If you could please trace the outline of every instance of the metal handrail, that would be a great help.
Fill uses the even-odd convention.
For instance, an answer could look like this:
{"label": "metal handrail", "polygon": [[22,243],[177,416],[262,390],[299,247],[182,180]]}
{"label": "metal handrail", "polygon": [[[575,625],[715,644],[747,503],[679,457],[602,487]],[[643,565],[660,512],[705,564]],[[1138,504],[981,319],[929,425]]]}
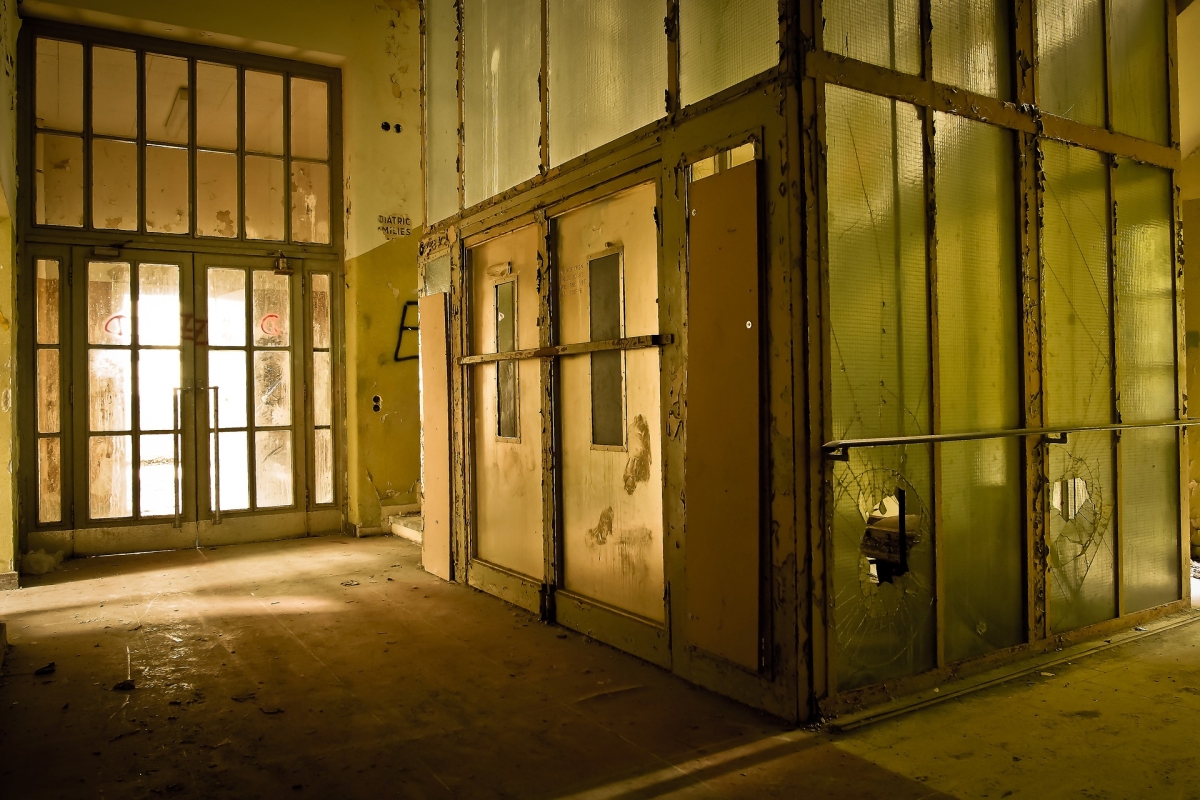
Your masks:
{"label": "metal handrail", "polygon": [[1132,429],[1181,428],[1200,425],[1200,419],[1191,419],[1149,423],[1126,423],[1090,426],[1011,429],[1000,431],[980,431],[951,434],[929,434],[905,436],[836,440],[822,444],[822,451],[825,458],[836,461],[848,461],[850,449],[857,448],[896,446],[912,444],[932,444],[1005,438],[1020,438],[1034,436],[1044,436],[1046,443],[1067,444],[1067,435],[1075,433],[1120,431]]}

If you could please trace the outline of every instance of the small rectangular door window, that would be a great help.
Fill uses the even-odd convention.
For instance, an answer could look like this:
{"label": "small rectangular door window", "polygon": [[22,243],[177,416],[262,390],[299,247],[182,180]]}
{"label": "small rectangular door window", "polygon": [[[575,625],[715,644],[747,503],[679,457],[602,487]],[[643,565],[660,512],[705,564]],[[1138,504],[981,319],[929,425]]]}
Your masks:
{"label": "small rectangular door window", "polygon": [[[622,351],[611,350],[591,353],[591,402],[592,440],[594,445],[608,447],[625,447],[624,396],[624,360]],[[589,261],[590,333],[592,342],[620,339],[622,335],[622,286],[620,253],[612,253]]]}
{"label": "small rectangular door window", "polygon": [[[515,439],[519,437],[517,387],[517,361],[497,361],[497,435],[502,438]],[[515,280],[496,285],[496,353],[510,352],[516,349],[515,307],[516,287]]]}

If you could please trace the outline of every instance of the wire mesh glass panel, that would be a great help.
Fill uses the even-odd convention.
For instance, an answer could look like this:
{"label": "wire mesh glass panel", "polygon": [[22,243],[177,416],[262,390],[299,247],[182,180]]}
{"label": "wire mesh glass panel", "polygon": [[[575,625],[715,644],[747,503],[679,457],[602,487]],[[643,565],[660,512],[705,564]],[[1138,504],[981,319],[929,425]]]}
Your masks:
{"label": "wire mesh glass panel", "polygon": [[138,145],[134,142],[100,139],[92,139],[92,184],[93,228],[137,231],[139,225],[138,214]]}
{"label": "wire mesh glass panel", "polygon": [[541,115],[538,84],[541,65],[541,9],[538,0],[465,0],[463,6],[465,39],[464,48],[465,187],[467,206],[473,205],[531,178],[538,173],[540,162]]}
{"label": "wire mesh glass panel", "polygon": [[[1108,247],[1110,234],[1106,163],[1098,153],[1044,140],[1044,224],[1041,247],[1045,300],[1044,323],[1045,348],[1043,357],[1046,419],[1049,426],[1103,425],[1113,423],[1113,385]],[[1050,444],[1047,464],[1050,500],[1050,621],[1053,632],[1064,632],[1116,616],[1114,526],[1115,495],[1113,435],[1105,432],[1071,433],[1067,445]]]}
{"label": "wire mesh glass panel", "polygon": [[37,127],[74,132],[83,132],[83,47],[80,43],[38,38],[36,42],[36,53],[35,120]]}
{"label": "wire mesh glass panel", "polygon": [[931,0],[932,26],[933,77],[935,81],[959,87],[974,92],[1004,99],[1011,97],[1012,70],[1010,2],[1006,0]]}
{"label": "wire mesh glass panel", "polygon": [[196,122],[197,146],[225,150],[237,150],[238,94],[238,80],[236,67],[197,61],[196,66],[197,95],[196,100]]}
{"label": "wire mesh glass panel", "polygon": [[[951,115],[937,114],[935,144],[938,351],[941,432],[1001,431],[1020,427],[1020,366],[1015,176],[1015,141],[1010,131]],[[940,486],[945,651],[947,660],[956,661],[1019,644],[1025,639],[1023,518],[1020,439],[1002,438],[942,444]]]}
{"label": "wire mesh glass panel", "polygon": [[1096,126],[1105,126],[1105,51],[1104,0],[1040,0],[1037,10],[1038,60],[1038,102],[1042,111]]}
{"label": "wire mesh glass panel", "polygon": [[[1117,207],[1115,290],[1117,310],[1116,338],[1119,412],[1122,423],[1159,422],[1176,418],[1176,361],[1172,191],[1169,171],[1121,159],[1114,176],[1114,199]],[[1181,531],[1178,433],[1173,429],[1142,429],[1122,432],[1119,446],[1120,494],[1118,506],[1123,580],[1122,613],[1132,613],[1180,598]]]}
{"label": "wire mesh glass panel", "polygon": [[236,238],[238,234],[237,212],[238,208],[237,154],[199,150],[196,154],[196,185],[197,233],[201,236]]}
{"label": "wire mesh glass panel", "polygon": [[822,7],[824,15],[824,50],[908,74],[919,74],[921,62],[919,35],[919,0],[824,0]]}
{"label": "wire mesh glass panel", "polygon": [[[831,85],[827,89],[830,344],[832,365],[831,427],[834,439],[930,433],[931,407],[922,126],[915,107]],[[833,559],[832,592],[838,687],[849,689],[928,669],[935,664],[931,450],[928,446],[852,449],[849,460],[834,467],[832,538]],[[892,554],[904,552],[902,566]]]}
{"label": "wire mesh glass panel", "polygon": [[190,231],[189,177],[189,151],[185,148],[148,145],[145,150],[146,168],[146,202],[145,211],[147,232],[185,234]]}
{"label": "wire mesh glass panel", "polygon": [[428,223],[432,224],[452,216],[458,209],[458,136],[459,118],[458,95],[458,30],[455,0],[427,0],[425,8],[426,34],[426,87],[426,200]]}
{"label": "wire mesh glass panel", "polygon": [[777,0],[682,0],[679,4],[680,44],[680,86],[681,102],[686,105],[703,99],[770,69],[779,63],[779,13]]}
{"label": "wire mesh glass panel", "polygon": [[633,0],[582,3],[571,0],[550,0],[548,24],[550,111],[550,164],[557,166],[666,115],[664,96],[667,86],[667,42],[663,23],[664,6]]}
{"label": "wire mesh glass panel", "polygon": [[1111,64],[1113,109],[1113,126],[1118,131],[1164,144],[1169,142],[1169,108],[1167,26],[1167,4],[1159,0],[1122,0],[1110,4]]}
{"label": "wire mesh glass panel", "polygon": [[190,94],[189,67],[187,59],[147,53],[145,57],[145,104],[146,138],[151,141],[179,144],[187,144],[189,140],[189,116]]}
{"label": "wire mesh glass panel", "polygon": [[137,60],[135,51],[103,47],[92,47],[92,70],[91,125],[93,134],[131,139],[137,137]]}
{"label": "wire mesh glass panel", "polygon": [[82,227],[84,223],[84,190],[85,174],[83,154],[83,141],[80,137],[54,135],[38,133],[35,140],[34,170],[35,190],[35,223],[40,224],[73,227]]}

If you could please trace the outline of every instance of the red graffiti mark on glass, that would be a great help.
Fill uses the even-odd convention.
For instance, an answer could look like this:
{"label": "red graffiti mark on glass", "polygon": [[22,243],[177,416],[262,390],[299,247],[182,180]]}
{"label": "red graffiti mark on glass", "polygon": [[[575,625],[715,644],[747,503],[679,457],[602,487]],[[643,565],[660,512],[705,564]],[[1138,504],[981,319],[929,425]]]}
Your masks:
{"label": "red graffiti mark on glass", "polygon": [[281,335],[278,325],[279,314],[270,313],[263,316],[260,321],[260,329],[266,336],[277,336]]}
{"label": "red graffiti mark on glass", "polygon": [[120,337],[124,337],[123,324],[126,315],[115,315],[108,318],[105,322],[103,328],[106,333]]}

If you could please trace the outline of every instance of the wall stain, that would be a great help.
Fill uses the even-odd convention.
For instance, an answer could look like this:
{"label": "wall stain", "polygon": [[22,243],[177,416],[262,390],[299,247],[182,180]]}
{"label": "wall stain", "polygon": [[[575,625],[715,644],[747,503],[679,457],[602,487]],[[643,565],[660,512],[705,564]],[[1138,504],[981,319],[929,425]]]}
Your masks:
{"label": "wall stain", "polygon": [[610,506],[602,510],[597,526],[588,531],[587,538],[590,543],[598,545],[603,545],[612,534],[613,512],[613,508]]}
{"label": "wall stain", "polygon": [[632,427],[634,449],[627,462],[624,472],[624,487],[627,494],[632,495],[640,483],[648,482],[650,475],[650,466],[652,462],[650,433],[648,425],[643,415],[638,414],[634,420]]}

